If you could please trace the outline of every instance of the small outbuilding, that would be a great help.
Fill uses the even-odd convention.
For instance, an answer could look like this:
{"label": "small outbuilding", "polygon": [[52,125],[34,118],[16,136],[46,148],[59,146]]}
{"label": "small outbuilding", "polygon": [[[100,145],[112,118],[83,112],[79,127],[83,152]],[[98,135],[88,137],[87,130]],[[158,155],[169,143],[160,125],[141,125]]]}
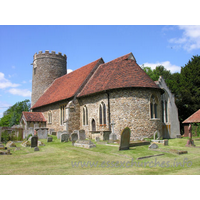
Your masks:
{"label": "small outbuilding", "polygon": [[184,135],[182,136],[187,137],[189,133],[188,129],[189,125],[189,124],[194,123],[200,123],[200,109],[197,111],[189,117],[184,121],[182,122],[184,125]]}

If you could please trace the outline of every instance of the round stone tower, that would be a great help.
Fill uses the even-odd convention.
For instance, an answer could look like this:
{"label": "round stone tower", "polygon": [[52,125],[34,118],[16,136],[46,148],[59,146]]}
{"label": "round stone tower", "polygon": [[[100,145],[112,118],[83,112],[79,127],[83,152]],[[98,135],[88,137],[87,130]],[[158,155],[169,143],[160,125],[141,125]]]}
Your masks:
{"label": "round stone tower", "polygon": [[67,69],[66,68],[66,60],[67,58],[65,54],[63,56],[59,51],[57,55],[53,50],[50,54],[48,50],[47,52],[46,50],[44,54],[41,50],[38,54],[36,52],[33,58],[33,65],[32,84],[32,89],[31,106],[33,106],[45,91],[53,82],[56,78],[60,77],[66,74]]}

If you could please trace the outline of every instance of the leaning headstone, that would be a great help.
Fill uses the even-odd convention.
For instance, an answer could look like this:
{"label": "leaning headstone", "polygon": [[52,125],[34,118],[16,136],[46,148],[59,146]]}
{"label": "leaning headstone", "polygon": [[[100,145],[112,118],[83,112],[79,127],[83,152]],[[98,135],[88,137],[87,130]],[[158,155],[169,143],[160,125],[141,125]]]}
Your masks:
{"label": "leaning headstone", "polygon": [[62,133],[64,134],[61,134],[60,139],[61,142],[68,142],[69,136],[70,135],[66,133]]}
{"label": "leaning headstone", "polygon": [[131,132],[129,128],[127,127],[121,132],[121,136],[119,150],[128,150],[129,149],[130,137],[130,132]]}
{"label": "leaning headstone", "polygon": [[38,137],[34,135],[33,137],[32,135],[31,142],[31,148],[36,147],[37,147],[38,141]]}
{"label": "leaning headstone", "polygon": [[6,147],[16,147],[15,143],[13,141],[9,141],[6,143]]}
{"label": "leaning headstone", "polygon": [[31,145],[30,141],[24,140],[26,141],[23,141],[21,145],[24,147],[30,147]]}
{"label": "leaning headstone", "polygon": [[60,139],[60,135],[64,132],[61,131],[58,131],[57,134],[57,139]]}
{"label": "leaning headstone", "polygon": [[34,149],[34,151],[39,151],[39,148],[36,146]]}
{"label": "leaning headstone", "polygon": [[48,135],[48,128],[40,128],[35,130],[37,130],[37,135],[39,139],[47,139]]}
{"label": "leaning headstone", "polygon": [[157,149],[158,147],[158,145],[154,143],[152,143],[149,147],[149,149]]}
{"label": "leaning headstone", "polygon": [[75,140],[78,140],[78,134],[75,132],[74,131],[71,135],[72,146],[73,145],[75,145],[73,144],[77,141]]}
{"label": "leaning headstone", "polygon": [[79,130],[78,133],[78,140],[85,140],[86,139],[85,130]]}
{"label": "leaning headstone", "polygon": [[47,142],[52,142],[53,140],[53,138],[52,137],[48,137],[47,140]]}

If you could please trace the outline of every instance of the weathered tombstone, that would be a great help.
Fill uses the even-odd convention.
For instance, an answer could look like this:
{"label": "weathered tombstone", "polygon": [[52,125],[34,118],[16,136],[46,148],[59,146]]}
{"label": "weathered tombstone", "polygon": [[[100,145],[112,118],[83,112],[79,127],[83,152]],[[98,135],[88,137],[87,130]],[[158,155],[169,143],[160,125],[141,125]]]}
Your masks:
{"label": "weathered tombstone", "polygon": [[[103,141],[108,140],[109,140],[109,137],[111,133],[110,131],[104,131],[103,134]],[[117,138],[117,137],[116,136],[116,138]]]}
{"label": "weathered tombstone", "polygon": [[57,139],[60,139],[60,135],[64,132],[61,131],[58,131],[57,134]]}
{"label": "weathered tombstone", "polygon": [[50,136],[51,135],[53,134],[51,133],[56,131],[54,129],[50,129],[49,132]]}
{"label": "weathered tombstone", "polygon": [[95,142],[99,142],[100,140],[99,136],[98,138],[97,136],[95,139]]}
{"label": "weathered tombstone", "polygon": [[60,139],[61,142],[68,142],[69,136],[70,135],[66,133],[62,133],[64,134],[61,134]]}
{"label": "weathered tombstone", "polygon": [[53,138],[51,137],[47,137],[47,142],[52,142],[53,140]]}
{"label": "weathered tombstone", "polygon": [[85,140],[86,139],[85,130],[79,130],[78,133],[78,140]]}
{"label": "weathered tombstone", "polygon": [[24,147],[30,147],[31,145],[30,141],[26,140],[24,141],[23,141],[21,145]]}
{"label": "weathered tombstone", "polygon": [[78,140],[78,136],[77,132],[73,132],[71,135],[72,146],[73,145],[74,146],[75,141]]}
{"label": "weathered tombstone", "polygon": [[46,145],[42,142],[38,140],[38,146],[44,146]]}
{"label": "weathered tombstone", "polygon": [[158,147],[158,145],[154,143],[152,143],[149,147],[149,149],[157,149]]}
{"label": "weathered tombstone", "polygon": [[128,150],[129,149],[130,137],[130,132],[131,132],[129,128],[127,127],[121,132],[121,136],[119,150]]}
{"label": "weathered tombstone", "polygon": [[75,147],[83,147],[88,149],[91,148],[95,147],[97,146],[93,143],[91,142],[93,141],[87,140],[77,140],[74,144]]}
{"label": "weathered tombstone", "polygon": [[117,140],[117,136],[114,132],[114,127],[115,123],[113,122],[109,125],[111,125],[112,131],[112,132],[109,136],[109,141],[112,142],[116,141]]}
{"label": "weathered tombstone", "polygon": [[9,141],[6,143],[6,147],[16,147],[15,143],[13,141]]}
{"label": "weathered tombstone", "polygon": [[54,130],[51,135],[56,135],[57,133],[58,132],[54,132]]}
{"label": "weathered tombstone", "polygon": [[31,139],[31,148],[36,147],[37,147],[38,141],[38,137],[34,135]]}
{"label": "weathered tombstone", "polygon": [[47,139],[48,135],[48,128],[40,128],[36,129],[37,131],[37,135],[39,139]]}
{"label": "weathered tombstone", "polygon": [[36,145],[36,147],[34,147],[34,151],[39,151],[39,149]]}

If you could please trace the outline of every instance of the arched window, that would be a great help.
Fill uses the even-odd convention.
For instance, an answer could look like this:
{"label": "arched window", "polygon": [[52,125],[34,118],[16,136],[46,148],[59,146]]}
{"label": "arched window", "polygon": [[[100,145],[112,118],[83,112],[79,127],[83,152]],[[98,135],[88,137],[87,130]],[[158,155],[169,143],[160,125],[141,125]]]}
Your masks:
{"label": "arched window", "polygon": [[48,123],[51,124],[52,122],[52,112],[50,110],[48,113]]}
{"label": "arched window", "polygon": [[150,105],[151,119],[159,118],[158,117],[158,102],[157,98],[153,95],[151,96]]}
{"label": "arched window", "polygon": [[83,109],[83,125],[88,125],[88,110],[86,106],[84,106]]}
{"label": "arched window", "polygon": [[104,102],[101,102],[99,109],[99,121],[100,125],[104,125],[102,124],[106,125],[106,106]]}

